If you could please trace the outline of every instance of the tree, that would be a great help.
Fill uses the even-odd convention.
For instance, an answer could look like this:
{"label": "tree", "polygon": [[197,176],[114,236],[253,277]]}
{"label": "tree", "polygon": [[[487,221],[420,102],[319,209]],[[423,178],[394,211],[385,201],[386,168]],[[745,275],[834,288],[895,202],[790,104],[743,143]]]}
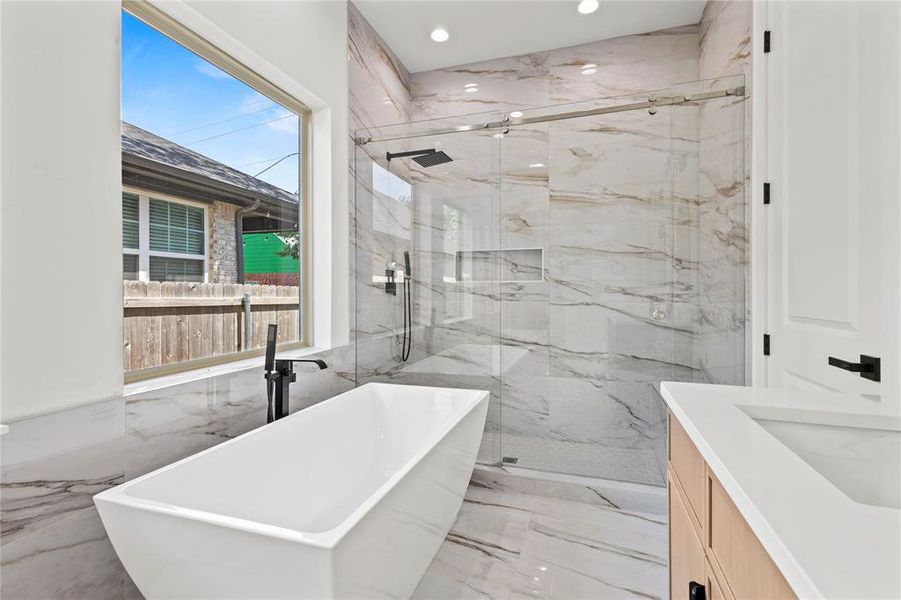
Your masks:
{"label": "tree", "polygon": [[277,252],[277,255],[281,257],[287,257],[289,256],[294,259],[299,260],[300,246],[301,248],[299,232],[291,232],[287,233],[279,233],[275,234],[278,239],[281,240],[285,247]]}

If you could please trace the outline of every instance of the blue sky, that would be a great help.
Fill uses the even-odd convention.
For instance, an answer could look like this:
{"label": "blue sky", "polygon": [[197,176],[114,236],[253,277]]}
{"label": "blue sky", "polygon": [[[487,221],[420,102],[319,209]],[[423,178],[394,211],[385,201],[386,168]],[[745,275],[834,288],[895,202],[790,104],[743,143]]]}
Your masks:
{"label": "blue sky", "polygon": [[[255,175],[284,156],[298,151],[298,134],[299,120],[297,116],[123,11],[122,21],[122,119],[251,175]],[[294,194],[298,189],[298,156],[284,160],[258,177]]]}

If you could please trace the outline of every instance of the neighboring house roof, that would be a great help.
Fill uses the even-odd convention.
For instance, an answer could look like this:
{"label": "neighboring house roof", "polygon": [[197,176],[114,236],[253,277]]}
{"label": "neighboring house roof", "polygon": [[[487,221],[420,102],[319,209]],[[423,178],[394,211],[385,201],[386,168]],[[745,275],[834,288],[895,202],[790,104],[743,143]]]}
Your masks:
{"label": "neighboring house roof", "polygon": [[284,204],[298,205],[297,196],[270,184],[131,124],[122,121],[122,147],[124,168],[129,167],[124,163],[133,163],[152,170],[153,163],[160,165],[162,173],[175,170],[196,183],[204,180],[225,185],[215,187],[236,192],[236,197],[246,197]]}

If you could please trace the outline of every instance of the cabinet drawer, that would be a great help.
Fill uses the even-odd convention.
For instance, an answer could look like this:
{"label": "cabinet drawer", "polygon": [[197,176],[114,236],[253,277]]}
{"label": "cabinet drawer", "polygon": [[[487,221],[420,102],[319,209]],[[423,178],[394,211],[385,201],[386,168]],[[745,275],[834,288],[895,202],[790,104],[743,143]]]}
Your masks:
{"label": "cabinet drawer", "polygon": [[737,598],[753,598],[757,600],[782,599],[792,599],[796,597],[780,572],[715,477],[709,475],[710,494],[708,506],[709,516],[709,554],[711,562],[715,561],[733,595]]}
{"label": "cabinet drawer", "polygon": [[687,500],[689,512],[695,525],[700,531],[704,531],[706,527],[706,466],[704,460],[676,418],[669,414],[669,461],[676,478],[681,486]]}
{"label": "cabinet drawer", "polygon": [[708,561],[707,565],[706,586],[707,595],[706,596],[707,600],[734,600],[728,593],[728,587],[720,584],[716,577],[712,568]]}
{"label": "cabinet drawer", "polygon": [[691,582],[703,583],[706,579],[707,564],[703,545],[698,537],[690,515],[680,492],[672,481],[672,474],[670,471],[669,500],[669,515],[670,596],[672,600],[689,599],[689,587]]}

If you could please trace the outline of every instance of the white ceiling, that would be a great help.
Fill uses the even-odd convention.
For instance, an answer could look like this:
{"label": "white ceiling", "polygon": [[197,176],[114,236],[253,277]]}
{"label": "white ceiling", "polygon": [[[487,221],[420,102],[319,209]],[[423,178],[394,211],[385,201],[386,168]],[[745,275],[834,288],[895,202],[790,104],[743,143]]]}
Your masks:
{"label": "white ceiling", "polygon": [[[581,15],[577,11],[578,0],[355,0],[355,5],[383,38],[411,73],[491,59],[571,46],[626,35],[642,33],[699,22],[705,0],[600,0],[600,8],[590,15]],[[444,27],[450,34],[450,39],[443,43],[432,42],[429,35],[436,26]]]}

